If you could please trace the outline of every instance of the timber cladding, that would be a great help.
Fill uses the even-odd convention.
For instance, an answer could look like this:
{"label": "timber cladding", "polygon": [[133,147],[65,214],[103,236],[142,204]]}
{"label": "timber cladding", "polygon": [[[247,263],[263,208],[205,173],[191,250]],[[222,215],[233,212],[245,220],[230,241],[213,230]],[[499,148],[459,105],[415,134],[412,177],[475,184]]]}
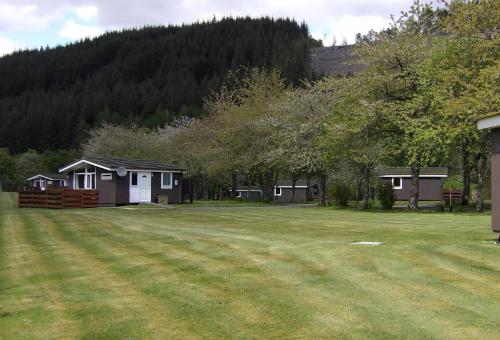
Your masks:
{"label": "timber cladding", "polygon": [[51,208],[55,209],[70,208],[93,208],[99,206],[99,192],[96,190],[84,190],[62,189],[47,189],[49,190],[40,191],[36,190],[24,191],[19,192],[18,201],[18,206],[21,208]]}
{"label": "timber cladding", "polygon": [[496,152],[496,147],[491,156],[491,165],[492,169],[491,174],[491,181],[492,189],[491,198],[491,202],[492,210],[491,208],[492,224],[492,230],[496,232],[500,232],[500,206],[499,208],[500,200],[500,150]]}

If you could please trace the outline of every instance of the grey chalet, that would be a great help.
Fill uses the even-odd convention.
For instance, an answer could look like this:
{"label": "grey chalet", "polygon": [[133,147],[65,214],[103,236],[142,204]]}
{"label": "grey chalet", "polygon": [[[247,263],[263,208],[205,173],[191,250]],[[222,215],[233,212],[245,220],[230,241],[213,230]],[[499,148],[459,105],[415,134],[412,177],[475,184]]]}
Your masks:
{"label": "grey chalet", "polygon": [[[420,169],[419,184],[419,200],[430,201],[437,201],[441,200],[441,195],[443,183],[448,176],[448,167],[425,167]],[[391,183],[397,200],[407,200],[410,198],[411,186],[411,172],[410,168],[400,168],[394,167],[384,169],[380,172],[379,176],[383,181],[387,181]]]}
{"label": "grey chalet", "polygon": [[186,170],[176,165],[152,160],[136,160],[102,157],[85,157],[61,168],[59,172],[68,175],[68,188],[78,190],[99,190],[99,206],[111,206],[135,203],[145,203],[158,202],[159,196],[166,196],[169,203],[181,203],[183,191],[183,174]]}

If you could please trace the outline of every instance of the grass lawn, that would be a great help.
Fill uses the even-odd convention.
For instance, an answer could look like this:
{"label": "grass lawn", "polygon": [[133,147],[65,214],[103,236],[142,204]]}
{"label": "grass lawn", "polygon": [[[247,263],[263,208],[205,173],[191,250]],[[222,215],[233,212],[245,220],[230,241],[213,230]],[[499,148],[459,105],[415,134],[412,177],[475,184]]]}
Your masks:
{"label": "grass lawn", "polygon": [[[420,213],[343,210],[328,208],[252,205],[243,204],[182,206],[171,209],[118,209],[110,208],[69,210],[17,209],[15,194],[0,194],[0,338],[238,338],[401,338],[498,339],[500,335],[500,247],[494,244],[495,235],[489,230],[490,215],[437,213]],[[353,246],[353,241],[383,241],[383,246]]]}

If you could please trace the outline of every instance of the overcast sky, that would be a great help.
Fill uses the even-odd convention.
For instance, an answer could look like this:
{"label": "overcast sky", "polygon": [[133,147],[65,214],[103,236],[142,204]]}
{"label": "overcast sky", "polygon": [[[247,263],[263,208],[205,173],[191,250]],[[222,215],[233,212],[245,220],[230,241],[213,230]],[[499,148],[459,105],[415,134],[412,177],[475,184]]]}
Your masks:
{"label": "overcast sky", "polygon": [[366,33],[371,29],[379,30],[387,26],[391,14],[399,15],[400,12],[409,8],[412,0],[254,0],[176,0],[0,0],[0,56],[18,49],[63,44],[86,37],[94,37],[110,30],[147,25],[190,23],[199,20],[217,18],[225,16],[249,16],[256,17],[266,15],[276,17],[290,17],[300,21],[305,20],[309,25],[313,37],[323,39],[325,46],[332,45],[334,35],[339,45],[345,39],[352,44],[356,33]]}

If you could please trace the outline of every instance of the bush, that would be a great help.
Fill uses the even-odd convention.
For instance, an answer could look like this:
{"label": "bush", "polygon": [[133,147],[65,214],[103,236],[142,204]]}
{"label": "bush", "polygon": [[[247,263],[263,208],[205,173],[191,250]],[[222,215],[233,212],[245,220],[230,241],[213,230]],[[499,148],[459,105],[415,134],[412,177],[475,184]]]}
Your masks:
{"label": "bush", "polygon": [[344,207],[348,206],[348,202],[351,196],[351,191],[349,187],[349,186],[342,184],[338,184],[332,187],[331,194],[333,196],[334,202],[335,205]]}
{"label": "bush", "polygon": [[383,181],[379,184],[378,189],[378,197],[380,201],[383,208],[386,209],[392,209],[393,206],[395,201],[395,197],[393,188],[391,183],[387,181]]}

